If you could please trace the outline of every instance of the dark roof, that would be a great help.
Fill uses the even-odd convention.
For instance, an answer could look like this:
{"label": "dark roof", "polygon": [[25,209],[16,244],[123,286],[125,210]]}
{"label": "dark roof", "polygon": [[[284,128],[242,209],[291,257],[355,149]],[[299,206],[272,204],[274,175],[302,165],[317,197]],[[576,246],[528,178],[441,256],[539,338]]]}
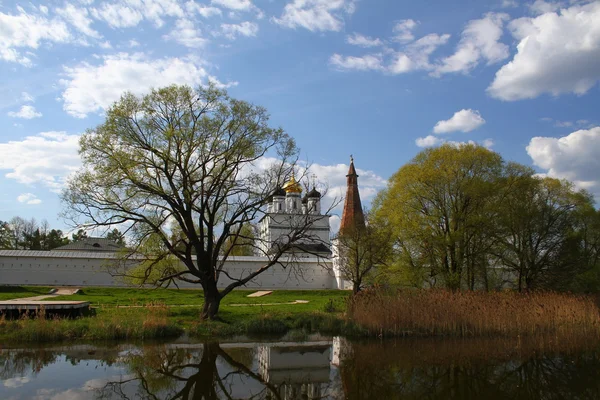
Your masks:
{"label": "dark roof", "polygon": [[[287,252],[294,253],[301,252],[313,254],[326,255],[330,255],[331,251],[325,244],[321,243],[298,243],[293,245],[291,249]],[[268,253],[273,253],[277,251],[277,245],[273,244],[271,249]]]}
{"label": "dark roof", "polygon": [[76,242],[71,243],[54,249],[54,251],[78,251],[101,252],[115,252],[120,250],[124,247],[109,239],[105,238],[88,237]]}
{"label": "dark roof", "polygon": [[308,193],[307,197],[310,198],[321,198],[321,193],[314,188]]}
{"label": "dark roof", "polygon": [[285,197],[286,195],[286,191],[282,188],[278,188],[278,189],[274,191],[273,196],[278,196]]}

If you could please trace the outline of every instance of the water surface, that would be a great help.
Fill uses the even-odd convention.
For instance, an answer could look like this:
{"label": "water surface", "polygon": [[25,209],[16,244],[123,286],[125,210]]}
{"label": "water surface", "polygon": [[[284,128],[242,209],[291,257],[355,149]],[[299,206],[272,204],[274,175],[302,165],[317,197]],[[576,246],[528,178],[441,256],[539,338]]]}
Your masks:
{"label": "water surface", "polygon": [[386,341],[351,342],[342,338],[319,338],[302,342],[286,341],[194,344],[176,343],[146,345],[76,346],[0,350],[0,399],[240,399],[579,399],[600,399],[600,353],[595,343],[560,343],[547,338],[524,341],[518,339],[504,340],[477,339],[459,340],[421,339]]}

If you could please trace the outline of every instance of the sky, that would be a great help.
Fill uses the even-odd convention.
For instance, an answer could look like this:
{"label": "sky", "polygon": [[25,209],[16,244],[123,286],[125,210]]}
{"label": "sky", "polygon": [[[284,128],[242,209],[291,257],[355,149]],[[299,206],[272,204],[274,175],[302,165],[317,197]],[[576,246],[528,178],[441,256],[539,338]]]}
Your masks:
{"label": "sky", "polygon": [[[367,205],[386,184],[386,180],[423,148],[448,143],[474,142],[500,153],[505,159],[531,166],[542,175],[571,180],[600,198],[600,1],[440,0],[82,0],[17,2],[0,0],[0,221],[16,216],[48,220],[52,228],[70,229],[59,215],[62,209],[59,194],[69,175],[79,167],[78,136],[103,122],[103,113],[125,90],[141,96],[150,89],[175,83],[196,86],[213,82],[227,89],[231,96],[268,108],[271,125],[283,127],[298,142],[302,160],[310,163],[320,182],[329,187],[328,198],[343,196],[350,155],[354,155],[363,202]],[[340,207],[336,208],[332,226],[339,224]]]}

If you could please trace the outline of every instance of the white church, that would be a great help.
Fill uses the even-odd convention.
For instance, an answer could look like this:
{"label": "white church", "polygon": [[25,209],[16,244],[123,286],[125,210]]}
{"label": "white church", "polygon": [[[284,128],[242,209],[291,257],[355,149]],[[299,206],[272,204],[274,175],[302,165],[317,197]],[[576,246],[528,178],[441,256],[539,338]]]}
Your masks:
{"label": "white church", "polygon": [[[335,253],[331,243],[330,215],[322,214],[320,193],[314,187],[303,196],[301,184],[292,176],[288,182],[274,193],[267,207],[266,213],[258,223],[258,245],[263,254],[268,255],[272,248],[288,238],[290,227],[300,220],[310,222],[303,239],[296,242],[289,256],[289,266],[275,265],[244,286],[249,289],[344,289],[350,286],[340,275],[334,259]],[[118,255],[113,243],[102,238],[88,238],[80,242],[76,242],[50,251],[20,250],[0,250],[0,285],[28,285],[89,287],[94,286],[123,287],[128,285],[121,278],[110,274],[107,267],[117,261]],[[268,260],[268,256],[240,256],[227,258],[224,269],[228,273],[220,275],[219,286],[224,287],[231,283],[231,278],[241,278],[262,267]],[[360,223],[364,224],[354,164],[352,159],[347,177],[348,185],[342,218],[342,229],[350,224]],[[180,288],[198,288],[195,284],[178,282]]]}

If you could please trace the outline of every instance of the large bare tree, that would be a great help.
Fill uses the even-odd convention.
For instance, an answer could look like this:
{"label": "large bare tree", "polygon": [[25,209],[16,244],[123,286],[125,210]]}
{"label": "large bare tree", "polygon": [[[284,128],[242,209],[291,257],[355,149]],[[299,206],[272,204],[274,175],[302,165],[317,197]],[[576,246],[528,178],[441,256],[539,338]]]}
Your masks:
{"label": "large bare tree", "polygon": [[[193,89],[186,86],[172,86],[156,90],[142,97],[126,94],[107,111],[105,122],[84,134],[79,142],[83,168],[71,178],[63,194],[67,215],[81,227],[90,228],[126,226],[135,243],[143,245],[152,242],[153,261],[145,263],[146,276],[153,276],[158,284],[178,279],[202,285],[205,301],[201,318],[213,318],[217,315],[221,299],[235,288],[245,285],[261,273],[277,264],[287,266],[287,255],[298,243],[308,240],[312,218],[308,215],[291,215],[289,219],[290,230],[283,240],[273,244],[263,255],[266,261],[257,269],[236,277],[230,276],[225,268],[225,262],[235,247],[231,243],[249,243],[244,240],[244,228],[262,216],[272,194],[283,185],[293,172],[298,153],[294,140],[280,128],[271,128],[268,124],[269,116],[264,108],[231,98],[223,91],[213,87]],[[164,269],[157,274],[151,270],[165,264],[158,261],[170,258],[177,258],[179,267]],[[226,287],[218,288],[219,277],[226,274],[230,281]],[[258,251],[265,246],[255,246]]]}

